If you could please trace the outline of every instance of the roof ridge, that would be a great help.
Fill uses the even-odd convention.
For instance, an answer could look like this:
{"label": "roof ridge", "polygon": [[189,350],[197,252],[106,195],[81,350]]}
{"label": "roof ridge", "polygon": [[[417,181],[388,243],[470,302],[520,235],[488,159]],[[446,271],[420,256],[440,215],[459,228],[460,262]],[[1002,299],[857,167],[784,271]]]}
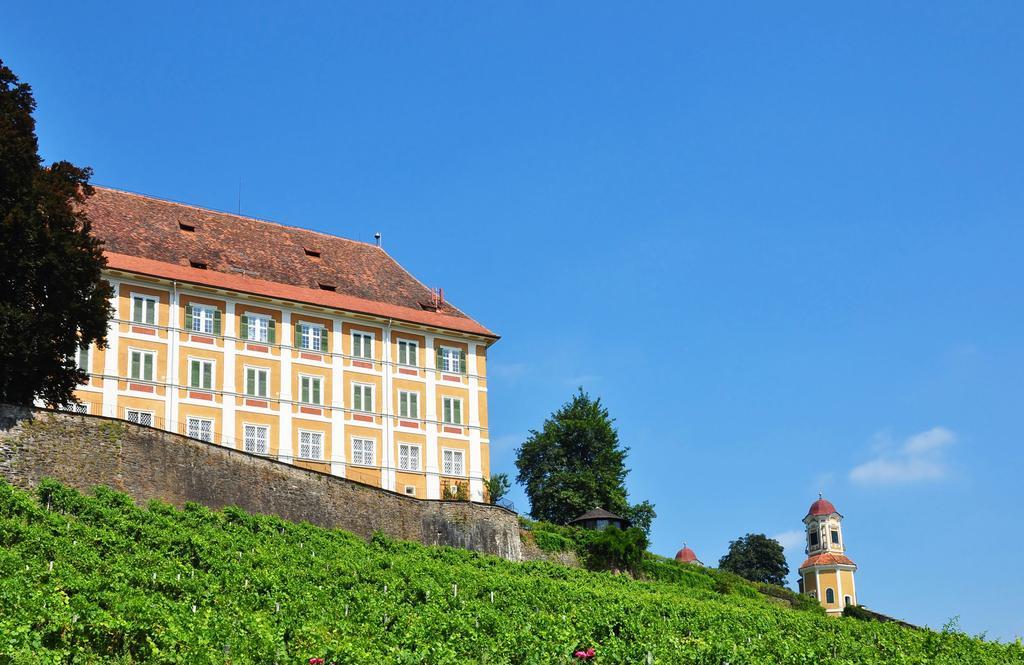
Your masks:
{"label": "roof ridge", "polygon": [[91,184],[94,188],[128,195],[190,209],[273,225],[288,229],[292,229],[324,236],[330,238],[367,246],[381,251],[387,254],[382,247],[372,243],[299,226],[282,223],[274,220],[231,212],[210,207],[196,205],[175,200],[138,192],[101,185]]}

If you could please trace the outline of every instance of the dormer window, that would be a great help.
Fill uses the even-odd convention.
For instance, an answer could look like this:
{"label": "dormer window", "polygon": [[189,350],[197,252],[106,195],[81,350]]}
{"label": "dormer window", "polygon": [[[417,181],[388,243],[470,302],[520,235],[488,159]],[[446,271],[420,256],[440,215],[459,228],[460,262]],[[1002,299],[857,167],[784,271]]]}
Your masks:
{"label": "dormer window", "polygon": [[192,260],[189,260],[189,263],[192,268],[204,270],[208,267],[206,263]]}
{"label": "dormer window", "polygon": [[834,544],[838,545],[839,543],[839,531],[835,529],[831,530],[831,542]]}
{"label": "dormer window", "polygon": [[183,222],[179,222],[179,229],[183,232],[194,233],[196,229],[194,225]]}
{"label": "dormer window", "polygon": [[321,251],[308,248],[304,248],[304,252],[306,256],[317,259],[321,259]]}
{"label": "dormer window", "polygon": [[332,292],[336,292],[337,288],[335,285],[326,284],[322,283],[319,283],[319,289]]}
{"label": "dormer window", "polygon": [[808,534],[809,538],[809,544],[811,548],[816,548],[819,544],[819,538],[817,532],[813,531]]}

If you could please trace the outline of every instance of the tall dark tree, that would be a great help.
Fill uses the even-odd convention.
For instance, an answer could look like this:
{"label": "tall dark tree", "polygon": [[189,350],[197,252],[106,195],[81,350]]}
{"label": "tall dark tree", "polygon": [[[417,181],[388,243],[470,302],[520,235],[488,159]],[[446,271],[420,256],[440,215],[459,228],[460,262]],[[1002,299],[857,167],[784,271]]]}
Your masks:
{"label": "tall dark tree", "polygon": [[728,553],[719,560],[719,568],[733,573],[752,581],[763,582],[780,586],[785,586],[785,579],[789,572],[782,545],[777,541],[762,534],[746,534],[745,536],[730,542]]}
{"label": "tall dark tree", "polygon": [[628,448],[621,445],[613,421],[600,399],[593,399],[581,389],[571,399],[548,418],[540,431],[534,430],[517,451],[518,482],[524,486],[530,502],[532,516],[537,519],[562,524],[591,509],[598,506],[627,518],[633,525],[648,533],[655,514],[653,505],[646,501],[636,505],[629,505],[625,481],[628,471],[625,465]]}
{"label": "tall dark tree", "polygon": [[81,205],[93,192],[88,182],[92,172],[61,160],[45,167],[39,155],[33,115],[35,103],[30,86],[19,81],[13,72],[0,61],[0,402],[28,405],[37,397],[52,405],[72,402],[74,388],[87,377],[76,366],[76,349],[92,342],[104,346],[112,288],[100,276],[105,263],[99,242],[90,235],[90,225]]}

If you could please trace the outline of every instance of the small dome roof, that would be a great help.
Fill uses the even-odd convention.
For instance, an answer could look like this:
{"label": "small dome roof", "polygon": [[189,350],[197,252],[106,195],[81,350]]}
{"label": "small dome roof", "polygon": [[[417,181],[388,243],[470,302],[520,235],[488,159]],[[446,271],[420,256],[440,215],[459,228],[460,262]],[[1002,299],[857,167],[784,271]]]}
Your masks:
{"label": "small dome roof", "polygon": [[819,499],[814,502],[809,508],[808,515],[829,515],[838,512],[834,506],[830,501],[826,500],[819,495]]}
{"label": "small dome roof", "polygon": [[691,563],[699,561],[694,551],[689,547],[684,545],[682,549],[678,551],[675,557],[676,561]]}

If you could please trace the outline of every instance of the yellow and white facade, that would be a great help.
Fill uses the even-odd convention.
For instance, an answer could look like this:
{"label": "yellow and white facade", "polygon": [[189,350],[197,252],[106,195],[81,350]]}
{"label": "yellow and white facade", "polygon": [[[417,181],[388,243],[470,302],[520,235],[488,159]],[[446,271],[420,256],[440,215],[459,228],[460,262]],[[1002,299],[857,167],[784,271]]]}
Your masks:
{"label": "yellow and white facade", "polygon": [[807,540],[806,553],[808,557],[799,568],[800,582],[800,591],[818,599],[829,615],[840,616],[847,605],[858,605],[855,580],[856,564],[845,555],[845,543],[842,531],[842,517],[831,503],[819,496],[818,500],[812,504],[804,519]]}
{"label": "yellow and white facade", "polygon": [[[383,313],[404,315],[403,309],[320,293],[276,287],[266,281],[217,275],[204,268],[158,265],[154,262],[109,252],[106,276],[115,292],[105,349],[92,348],[78,357],[90,379],[77,390],[80,411],[133,421],[421,498],[438,499],[462,485],[472,500],[484,501],[484,481],[490,474],[486,367],[487,349],[497,336],[432,325],[445,317],[410,313],[406,321]],[[352,310],[330,305],[332,298],[357,304]]]}

